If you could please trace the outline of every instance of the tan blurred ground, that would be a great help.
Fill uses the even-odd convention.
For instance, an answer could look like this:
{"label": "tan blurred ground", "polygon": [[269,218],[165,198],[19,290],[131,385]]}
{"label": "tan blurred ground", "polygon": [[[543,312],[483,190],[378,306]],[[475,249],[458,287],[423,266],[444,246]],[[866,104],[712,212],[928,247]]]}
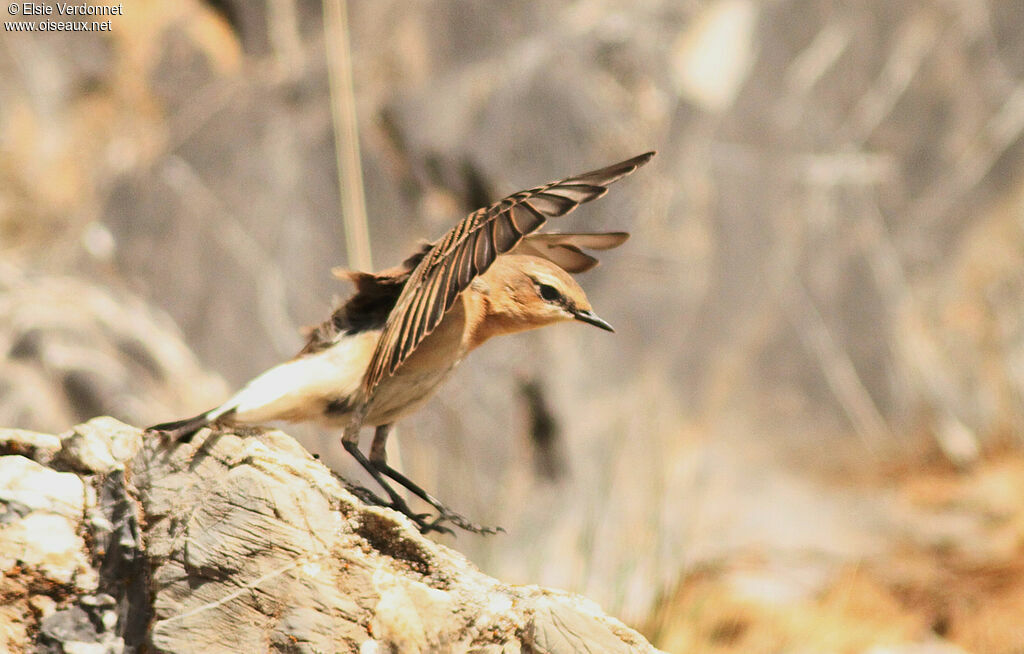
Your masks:
{"label": "tan blurred ground", "polygon": [[[616,336],[567,326],[511,338],[475,353],[438,400],[399,428],[404,470],[465,514],[507,527],[508,536],[454,542],[489,572],[511,581],[559,586],[585,593],[677,651],[942,651],[950,642],[973,652],[1022,652],[1020,499],[1024,374],[1024,5],[1017,2],[642,1],[504,2],[376,0],[349,4],[353,78],[374,261],[381,268],[397,261],[421,238],[433,238],[483,199],[658,148],[657,160],[560,227],[631,230],[633,239],[581,280],[599,312],[618,328]],[[209,408],[233,386],[299,349],[298,327],[321,320],[343,288],[327,272],[345,261],[328,69],[320,3],[298,0],[139,2],[126,3],[110,34],[0,34],[0,348],[0,415],[15,426],[57,431],[101,411],[137,423],[157,422]],[[563,474],[550,480],[533,464],[523,379],[537,381],[555,420]],[[308,445],[351,474],[332,435],[304,430]]]}
{"label": "tan blurred ground", "polygon": [[830,569],[811,551],[787,559],[766,551],[721,560],[688,573],[664,600],[645,628],[666,651],[737,652],[904,652],[1017,652],[1024,641],[1024,561],[1024,459],[1019,452],[1000,451],[980,462],[970,473],[958,472],[942,462],[928,462],[855,484],[859,491],[890,495],[896,521],[887,532],[889,539],[878,551]]}

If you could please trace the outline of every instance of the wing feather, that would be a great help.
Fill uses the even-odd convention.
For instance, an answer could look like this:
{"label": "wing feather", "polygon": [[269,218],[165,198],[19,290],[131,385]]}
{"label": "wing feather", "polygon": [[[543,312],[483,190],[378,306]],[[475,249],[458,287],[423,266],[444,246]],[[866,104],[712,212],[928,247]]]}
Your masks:
{"label": "wing feather", "polygon": [[629,234],[625,232],[573,233],[546,232],[527,235],[515,248],[511,253],[537,256],[548,260],[571,273],[585,272],[599,264],[597,259],[583,251],[584,249],[599,250],[607,250],[619,246],[629,238]]}
{"label": "wing feather", "polygon": [[402,344],[402,352],[412,351],[411,350],[422,336],[427,323],[432,304],[435,299],[430,291],[436,280],[427,280],[427,289],[416,298],[416,303],[413,308],[409,311],[409,323],[411,326],[406,334]]}
{"label": "wing feather", "polygon": [[518,241],[520,235],[516,230],[507,211],[496,214],[492,222],[493,226],[493,232],[492,241],[494,245],[495,253],[504,253],[511,249]]}
{"label": "wing feather", "polygon": [[559,195],[555,193],[547,192],[540,192],[524,200],[520,206],[528,208],[544,216],[558,217],[564,215],[576,207],[579,203],[569,195]]}
{"label": "wing feather", "polygon": [[543,225],[548,218],[565,216],[581,204],[606,194],[608,185],[629,174],[648,161],[655,153],[649,152],[604,168],[514,194],[469,215],[434,244],[413,270],[388,318],[363,380],[363,390],[367,400],[383,378],[394,373],[416,348],[440,323],[459,295],[479,275],[488,269],[496,257],[508,252]]}

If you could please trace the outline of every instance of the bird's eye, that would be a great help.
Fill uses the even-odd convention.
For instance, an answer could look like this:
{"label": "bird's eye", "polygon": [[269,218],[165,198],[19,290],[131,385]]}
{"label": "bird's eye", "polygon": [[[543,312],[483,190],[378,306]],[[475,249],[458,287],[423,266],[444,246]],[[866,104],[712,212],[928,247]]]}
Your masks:
{"label": "bird's eye", "polygon": [[547,302],[554,302],[561,299],[561,294],[556,288],[550,285],[541,283],[538,286],[540,297]]}

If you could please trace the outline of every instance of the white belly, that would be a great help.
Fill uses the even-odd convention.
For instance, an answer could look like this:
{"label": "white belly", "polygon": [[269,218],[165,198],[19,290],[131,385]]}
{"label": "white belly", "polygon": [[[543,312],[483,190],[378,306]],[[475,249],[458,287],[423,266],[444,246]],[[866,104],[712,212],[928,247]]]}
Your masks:
{"label": "white belly", "polygon": [[358,389],[365,369],[379,336],[379,332],[364,332],[341,338],[338,343],[318,353],[301,357],[273,367],[255,378],[211,415],[211,420],[230,412],[230,421],[237,424],[258,424],[278,420],[296,422],[322,419],[326,403],[354,395]]}
{"label": "white belly", "polygon": [[[274,367],[255,378],[223,405],[209,414],[211,421],[223,416],[226,423],[255,425],[278,420],[293,422],[313,421],[333,427],[346,427],[354,410],[364,374],[380,335],[379,330],[341,336],[334,345],[317,353],[300,357]],[[363,423],[368,426],[387,424],[419,409],[438,389],[465,354],[462,339],[463,314],[459,305],[393,375],[382,380],[372,397]]]}

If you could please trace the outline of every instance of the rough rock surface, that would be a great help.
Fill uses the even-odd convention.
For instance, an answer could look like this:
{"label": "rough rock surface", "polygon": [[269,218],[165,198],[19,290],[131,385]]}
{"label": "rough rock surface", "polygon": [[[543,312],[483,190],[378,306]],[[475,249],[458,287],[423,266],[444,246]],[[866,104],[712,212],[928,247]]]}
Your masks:
{"label": "rough rock surface", "polygon": [[327,469],[283,432],[201,433],[190,443],[167,449],[158,439],[143,439],[140,431],[109,418],[97,418],[62,435],[58,450],[54,438],[19,430],[0,430],[0,650],[52,652],[334,652],[656,652],[642,637],[584,598],[540,587],[507,585],[480,572],[461,555],[422,536],[402,515],[363,504]]}

